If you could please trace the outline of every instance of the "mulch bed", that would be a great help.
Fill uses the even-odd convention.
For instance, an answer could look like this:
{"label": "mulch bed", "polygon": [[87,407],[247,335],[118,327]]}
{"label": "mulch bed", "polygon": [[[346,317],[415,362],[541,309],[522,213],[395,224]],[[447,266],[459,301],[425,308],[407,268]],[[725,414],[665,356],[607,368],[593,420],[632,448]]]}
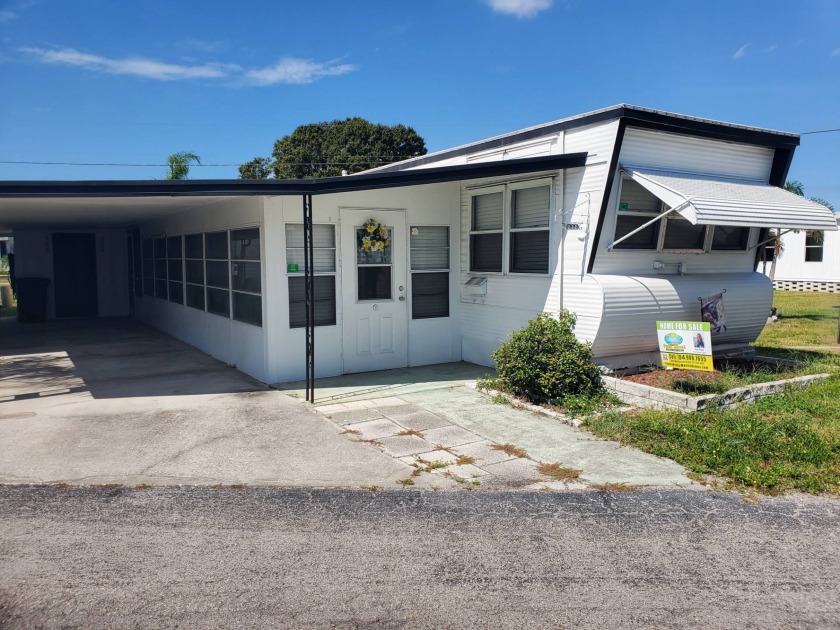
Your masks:
{"label": "mulch bed", "polygon": [[745,359],[730,359],[725,361],[715,361],[715,370],[711,372],[690,370],[669,370],[658,368],[632,375],[627,375],[620,377],[624,380],[673,391],[683,391],[683,388],[675,387],[676,383],[687,381],[702,388],[719,382],[724,376],[724,372],[749,372],[760,370],[769,373],[767,381],[791,376],[791,368],[784,366],[775,367],[766,363]]}

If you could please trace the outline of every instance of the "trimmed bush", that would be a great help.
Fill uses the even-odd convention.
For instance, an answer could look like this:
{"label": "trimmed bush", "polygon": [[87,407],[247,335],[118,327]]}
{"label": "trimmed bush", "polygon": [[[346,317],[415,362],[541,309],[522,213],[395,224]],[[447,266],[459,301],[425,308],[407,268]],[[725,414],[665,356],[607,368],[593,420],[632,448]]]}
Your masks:
{"label": "trimmed bush", "polygon": [[522,329],[513,333],[492,356],[496,363],[499,376],[512,393],[523,396],[534,402],[560,402],[568,396],[592,396],[602,391],[600,373],[592,358],[591,345],[576,340],[573,330],[577,319],[573,313],[563,309],[556,318],[547,313],[541,313]]}

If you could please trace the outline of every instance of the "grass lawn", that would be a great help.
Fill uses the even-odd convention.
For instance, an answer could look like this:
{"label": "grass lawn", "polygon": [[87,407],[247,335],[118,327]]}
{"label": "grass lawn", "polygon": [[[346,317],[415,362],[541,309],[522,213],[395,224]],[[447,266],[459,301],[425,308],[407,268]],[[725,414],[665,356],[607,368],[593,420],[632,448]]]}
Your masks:
{"label": "grass lawn", "polygon": [[826,346],[837,345],[838,321],[840,310],[832,307],[840,305],[840,294],[805,292],[774,291],[773,304],[782,315],[778,321],[767,325],[755,345],[784,347],[807,346]]}
{"label": "grass lawn", "polygon": [[787,350],[796,346],[836,346],[838,311],[830,307],[840,304],[840,295],[830,294],[775,292],[774,304],[784,315],[778,322],[767,326],[755,345],[758,354],[803,360],[808,371],[834,373],[831,377],[807,388],[760,400],[755,404],[727,410],[712,410],[682,414],[670,411],[641,410],[630,412],[608,411],[585,421],[588,428],[597,434],[676,461],[697,474],[728,478],[730,485],[771,493],[798,490],[816,494],[825,493],[840,496],[840,353]]}

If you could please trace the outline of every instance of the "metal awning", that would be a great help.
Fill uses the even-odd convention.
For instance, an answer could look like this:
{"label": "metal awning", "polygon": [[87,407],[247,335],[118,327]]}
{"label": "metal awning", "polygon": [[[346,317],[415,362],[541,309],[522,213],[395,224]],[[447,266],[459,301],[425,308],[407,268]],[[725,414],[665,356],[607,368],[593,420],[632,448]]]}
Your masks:
{"label": "metal awning", "polygon": [[838,227],[834,213],[825,206],[761,181],[622,165],[623,172],[693,224],[835,231]]}

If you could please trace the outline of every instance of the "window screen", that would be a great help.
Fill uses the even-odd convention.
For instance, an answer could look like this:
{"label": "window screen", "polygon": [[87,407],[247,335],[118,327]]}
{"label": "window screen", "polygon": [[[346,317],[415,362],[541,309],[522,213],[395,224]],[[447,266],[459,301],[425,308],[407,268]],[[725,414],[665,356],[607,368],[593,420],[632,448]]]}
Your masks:
{"label": "window screen", "polygon": [[200,310],[205,310],[204,269],[204,240],[202,234],[193,234],[184,236],[185,270],[185,305]]}
{"label": "window screen", "polygon": [[805,249],[805,262],[823,262],[823,232],[816,231],[806,230]]}
{"label": "window screen", "polygon": [[732,226],[715,226],[713,235],[712,250],[725,251],[741,251],[746,249],[749,236],[750,229],[746,227]]}
{"label": "window screen", "polygon": [[429,273],[412,273],[412,319],[419,319],[449,317],[449,272],[433,272]]}
{"label": "window screen", "polygon": [[667,219],[666,230],[663,245],[663,250],[700,250],[704,249],[706,226],[702,225],[692,225],[688,220],[671,215]]}
{"label": "window screen", "polygon": [[501,230],[503,223],[503,193],[498,192],[488,194],[476,195],[472,197],[472,231],[484,231]]}
{"label": "window screen", "polygon": [[[336,324],[336,301],[335,276],[315,276],[314,281],[314,305],[315,317],[314,322],[316,326],[327,326]],[[289,316],[291,328],[301,328],[306,326],[305,280],[301,275],[295,277],[289,277]]]}
{"label": "window screen", "polygon": [[[335,279],[336,261],[336,245],[335,226],[331,224],[313,224],[314,294],[315,326],[327,326],[336,324],[336,302]],[[302,224],[286,224],[286,256],[289,292],[289,314],[290,328],[302,328],[306,324],[304,270],[304,236]]]}

